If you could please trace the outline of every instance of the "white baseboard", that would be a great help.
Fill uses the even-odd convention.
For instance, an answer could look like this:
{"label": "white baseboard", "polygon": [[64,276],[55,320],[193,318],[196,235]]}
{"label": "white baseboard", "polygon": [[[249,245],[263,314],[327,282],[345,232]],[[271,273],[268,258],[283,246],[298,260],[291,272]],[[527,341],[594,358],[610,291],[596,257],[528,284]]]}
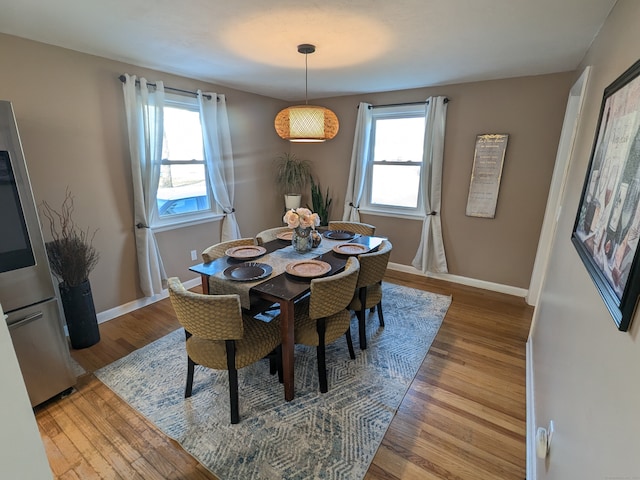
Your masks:
{"label": "white baseboard", "polygon": [[516,287],[459,276],[458,275],[446,274],[428,273],[426,275],[414,267],[390,262],[387,267],[392,270],[448,281],[464,285],[511,295],[525,298],[529,290]]}
{"label": "white baseboard", "polygon": [[[120,306],[101,312],[97,314],[98,323],[102,323],[156,302],[168,297],[168,292],[165,288],[163,292],[152,297],[146,297],[132,301]],[[188,289],[200,285],[201,279],[199,277],[183,282],[183,285]]]}
{"label": "white baseboard", "polygon": [[537,461],[535,441],[536,425],[535,421],[533,365],[532,343],[530,337],[526,344],[526,435],[526,480],[536,480],[536,465]]}
{"label": "white baseboard", "polygon": [[[449,274],[438,274],[430,273],[426,275],[411,266],[393,263],[389,263],[388,269],[439,279],[483,289],[512,295],[520,297],[526,297],[528,290],[515,287]],[[102,323],[156,302],[160,300],[168,297],[168,293],[165,289],[161,294],[156,295],[153,297],[145,297],[111,309],[101,312],[97,314],[98,323]],[[183,282],[186,288],[192,288],[200,284],[200,278],[199,277]]]}

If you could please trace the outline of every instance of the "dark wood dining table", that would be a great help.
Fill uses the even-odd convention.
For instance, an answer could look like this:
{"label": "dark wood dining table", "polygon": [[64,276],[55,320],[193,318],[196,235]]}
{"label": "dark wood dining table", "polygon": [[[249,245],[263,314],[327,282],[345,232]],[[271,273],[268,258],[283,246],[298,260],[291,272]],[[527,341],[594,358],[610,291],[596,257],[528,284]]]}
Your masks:
{"label": "dark wood dining table", "polygon": [[[311,279],[296,277],[285,272],[277,275],[272,275],[250,288],[250,294],[252,298],[262,299],[279,304],[282,350],[282,363],[285,400],[290,401],[295,397],[294,378],[294,314],[295,302],[309,293]],[[208,278],[223,271],[229,267],[242,262],[231,257],[225,256],[211,262],[194,265],[188,269],[201,275],[203,294],[216,294],[210,291]],[[326,275],[332,275],[344,269],[348,256],[330,250],[313,258],[331,264],[331,271]],[[345,243],[356,243],[364,245],[368,248],[363,253],[375,250],[384,241],[383,237],[359,236]],[[265,255],[292,244],[276,239],[262,245],[266,250]],[[235,283],[231,279],[227,282]]]}

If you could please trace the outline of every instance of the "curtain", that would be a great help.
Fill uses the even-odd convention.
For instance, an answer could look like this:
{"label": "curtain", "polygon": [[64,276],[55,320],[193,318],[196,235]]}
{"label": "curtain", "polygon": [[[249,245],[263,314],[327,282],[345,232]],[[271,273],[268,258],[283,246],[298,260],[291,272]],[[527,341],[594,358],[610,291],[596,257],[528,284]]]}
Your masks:
{"label": "curtain", "polygon": [[349,221],[360,222],[359,205],[364,191],[367,168],[367,161],[371,130],[372,116],[372,105],[361,101],[359,105],[351,159],[350,170],[345,198],[344,210],[342,220]]}
{"label": "curtain", "polygon": [[199,106],[203,133],[204,153],[210,185],[215,201],[222,209],[225,215],[222,222],[221,235],[221,241],[226,241],[241,238],[240,233],[233,206],[235,185],[230,130],[228,120],[225,96],[212,93],[202,93],[199,89],[197,95]]}
{"label": "curtain", "polygon": [[442,235],[440,211],[441,207],[441,190],[444,144],[447,104],[446,97],[439,96],[427,98],[423,162],[421,181],[422,202],[425,213],[422,226],[421,239],[418,250],[412,262],[413,266],[423,272],[445,273],[448,271]]}
{"label": "curtain", "polygon": [[156,199],[161,164],[163,137],[164,89],[162,81],[155,82],[155,88],[149,88],[146,79],[125,75],[126,80],[123,84],[125,106],[128,130],[131,161],[134,199],[134,224],[140,286],[145,296],[150,297],[161,293],[167,278],[154,233],[150,227]]}

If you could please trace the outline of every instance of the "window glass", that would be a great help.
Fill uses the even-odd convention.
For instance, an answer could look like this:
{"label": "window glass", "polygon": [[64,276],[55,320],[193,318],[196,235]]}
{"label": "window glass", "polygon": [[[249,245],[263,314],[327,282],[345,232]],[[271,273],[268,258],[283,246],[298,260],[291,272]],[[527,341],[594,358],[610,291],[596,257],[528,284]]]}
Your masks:
{"label": "window glass", "polygon": [[207,180],[207,173],[204,157],[202,133],[200,121],[200,114],[194,101],[189,103],[186,99],[181,101],[167,101],[164,110],[164,129],[162,162],[157,195],[157,208],[160,225],[168,225],[176,221],[181,222],[185,220],[185,216],[199,216],[212,214],[210,191]]}
{"label": "window glass", "polygon": [[419,214],[422,210],[420,199],[420,179],[422,168],[425,120],[423,105],[408,107],[404,106],[381,108],[373,114],[371,140],[365,194],[364,208],[372,211],[412,213]]}

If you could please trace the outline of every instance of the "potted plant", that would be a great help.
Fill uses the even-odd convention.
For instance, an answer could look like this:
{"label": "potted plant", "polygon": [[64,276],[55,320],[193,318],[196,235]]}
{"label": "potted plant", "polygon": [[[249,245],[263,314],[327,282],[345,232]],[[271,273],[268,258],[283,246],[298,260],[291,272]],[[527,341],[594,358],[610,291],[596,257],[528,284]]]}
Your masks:
{"label": "potted plant", "polygon": [[59,211],[52,208],[47,202],[43,202],[42,207],[43,215],[48,219],[52,240],[45,244],[50,266],[53,273],[59,280],[59,289],[69,335],[72,347],[76,349],[85,348],[95,344],[99,341],[100,337],[90,283],[88,278],[98,261],[99,255],[92,244],[96,231],[83,230],[76,225],[72,218],[74,207],[74,198],[67,188],[65,198]]}
{"label": "potted plant", "polygon": [[277,171],[276,182],[280,191],[285,197],[285,205],[286,209],[295,209],[300,207],[302,189],[306,186],[309,181],[311,174],[311,168],[310,164],[307,160],[299,159],[295,154],[285,153],[276,159],[277,165]]}
{"label": "potted plant", "polygon": [[320,226],[327,226],[329,219],[329,210],[332,200],[329,196],[329,191],[328,186],[324,197],[322,193],[319,184],[315,183],[313,177],[310,176],[311,189],[312,211],[316,212],[320,219]]}

